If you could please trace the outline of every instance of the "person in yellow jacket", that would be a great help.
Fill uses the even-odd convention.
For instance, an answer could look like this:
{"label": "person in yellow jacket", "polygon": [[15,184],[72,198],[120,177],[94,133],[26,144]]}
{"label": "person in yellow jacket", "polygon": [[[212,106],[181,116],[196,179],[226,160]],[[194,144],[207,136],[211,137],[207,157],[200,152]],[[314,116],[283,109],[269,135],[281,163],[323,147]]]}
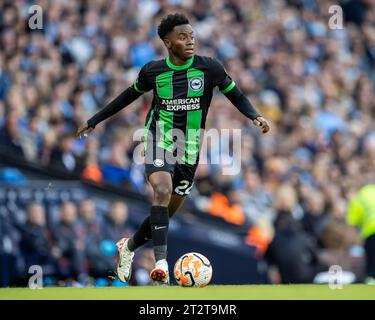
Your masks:
{"label": "person in yellow jacket", "polygon": [[366,267],[367,283],[375,283],[375,184],[369,184],[360,189],[350,200],[348,207],[346,219],[348,224],[355,226],[360,228],[361,235],[364,240],[364,247],[366,254]]}

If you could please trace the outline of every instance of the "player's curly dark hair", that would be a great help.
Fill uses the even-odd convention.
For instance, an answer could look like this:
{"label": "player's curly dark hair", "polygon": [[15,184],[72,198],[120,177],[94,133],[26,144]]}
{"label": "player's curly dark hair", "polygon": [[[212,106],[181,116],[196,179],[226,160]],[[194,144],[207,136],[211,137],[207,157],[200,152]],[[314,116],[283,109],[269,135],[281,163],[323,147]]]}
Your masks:
{"label": "player's curly dark hair", "polygon": [[173,28],[176,26],[185,24],[189,24],[189,21],[185,15],[178,13],[174,13],[176,14],[169,14],[167,17],[163,18],[161,22],[158,27],[158,33],[159,37],[163,40],[169,32],[173,31]]}

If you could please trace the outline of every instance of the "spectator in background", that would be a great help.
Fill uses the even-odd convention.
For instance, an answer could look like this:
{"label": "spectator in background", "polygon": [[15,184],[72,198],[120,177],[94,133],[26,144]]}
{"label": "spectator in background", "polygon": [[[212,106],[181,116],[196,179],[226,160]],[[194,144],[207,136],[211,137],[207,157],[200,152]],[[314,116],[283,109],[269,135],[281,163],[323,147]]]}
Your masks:
{"label": "spectator in background", "polygon": [[53,248],[51,236],[46,224],[44,207],[38,203],[31,203],[27,209],[27,222],[22,227],[20,247],[22,255],[25,260],[26,272],[32,264],[42,266],[44,275],[49,275],[54,274],[56,265],[53,255],[56,251]]}
{"label": "spectator in background", "polygon": [[5,149],[7,153],[17,156],[23,157],[24,153],[22,147],[20,138],[19,118],[15,112],[11,112],[7,117],[5,124],[0,130],[0,146],[7,149]]}
{"label": "spectator in background", "polygon": [[67,201],[62,203],[60,210],[60,222],[55,226],[53,234],[55,238],[55,243],[60,251],[60,256],[58,262],[59,271],[62,278],[71,281],[77,280],[81,282],[85,281],[88,273],[86,262],[85,243],[84,235],[79,227],[77,219],[77,209],[74,203]]}
{"label": "spectator in background", "polygon": [[15,227],[11,222],[10,216],[6,210],[0,210],[0,272],[0,287],[7,287],[16,283],[19,279],[19,277],[23,277],[23,275],[19,273],[24,273],[25,269],[21,271],[18,267],[18,261],[20,261],[19,238],[18,232]]}
{"label": "spectator in background", "polygon": [[73,151],[74,135],[66,134],[62,136],[58,147],[55,147],[51,154],[50,160],[50,164],[55,167],[61,169],[59,170],[64,170],[72,172],[80,172],[81,168],[80,158],[79,160]]}
{"label": "spectator in background", "polygon": [[115,141],[112,146],[109,158],[102,166],[101,169],[104,177],[107,182],[114,184],[123,185],[127,184],[130,185],[130,165],[129,161],[126,156],[126,150],[124,147],[123,143],[119,141]]}
{"label": "spectator in background", "polygon": [[370,283],[375,284],[375,186],[374,184],[368,185],[360,189],[357,193],[353,195],[349,203],[347,214],[347,223],[360,228],[361,235],[365,242],[364,246],[366,254],[366,268],[367,282]]}
{"label": "spectator in background", "polygon": [[108,273],[108,271],[113,269],[114,267],[111,255],[102,249],[104,238],[100,221],[97,216],[95,204],[92,199],[85,199],[80,202],[79,207],[79,221],[85,243],[85,251],[89,266],[89,274],[93,277],[105,277]]}
{"label": "spectator in background", "polygon": [[305,234],[301,225],[293,216],[293,211],[297,202],[297,195],[293,188],[289,185],[282,185],[276,192],[274,207],[277,211],[277,215],[275,223],[275,235],[266,252],[265,257],[268,262],[271,266],[276,266],[280,275],[282,283],[311,283],[318,272],[324,270],[325,266],[320,263],[318,259],[318,250],[317,245],[314,240]]}
{"label": "spectator in background", "polygon": [[117,254],[118,250],[116,244],[118,240],[124,237],[129,237],[135,232],[127,225],[128,213],[128,208],[125,202],[118,200],[113,202],[109,212],[104,218],[103,225],[103,239],[101,243],[101,251],[106,255],[112,259],[112,265],[115,266],[117,262],[118,258]]}
{"label": "spectator in background", "polygon": [[323,229],[319,240],[322,247],[319,254],[320,260],[329,266],[338,265],[342,268],[343,271],[351,271],[356,276],[353,282],[363,280],[364,266],[364,257],[361,248],[361,240],[358,233],[351,227],[347,225],[344,221],[336,219],[330,219]]}
{"label": "spectator in background", "polygon": [[39,125],[40,120],[38,116],[34,115],[29,120],[27,128],[21,131],[20,139],[26,160],[33,161],[37,160],[38,155],[41,141],[41,137],[39,133],[40,128]]}
{"label": "spectator in background", "polygon": [[104,238],[110,240],[114,243],[120,239],[124,237],[130,236],[133,232],[126,223],[128,218],[128,208],[125,202],[120,200],[116,200],[112,205],[109,213],[104,222],[103,228],[104,228],[103,232]]}
{"label": "spectator in background", "polygon": [[310,236],[314,237],[315,239],[319,239],[327,221],[328,217],[325,210],[324,205],[325,203],[323,194],[317,190],[309,189],[304,202],[304,214],[302,219],[302,223],[304,228],[306,232],[308,232]]}
{"label": "spectator in background", "polygon": [[246,217],[245,216],[242,208],[239,203],[240,201],[239,197],[238,192],[234,191],[230,191],[228,196],[222,193],[216,192],[210,197],[207,208],[207,212],[214,216],[222,218],[229,223],[237,225],[244,225]]}
{"label": "spectator in background", "polygon": [[85,162],[85,166],[82,172],[82,179],[93,182],[94,183],[101,184],[103,181],[103,175],[98,163],[98,161],[96,157],[92,155],[90,155],[86,158]]}
{"label": "spectator in background", "polygon": [[51,156],[53,152],[55,147],[54,147],[57,140],[57,136],[55,131],[52,129],[48,129],[43,138],[41,142],[41,149],[40,147],[39,157],[42,165],[47,166],[51,161]]}
{"label": "spectator in background", "polygon": [[246,170],[244,176],[243,187],[239,191],[242,206],[247,217],[251,223],[255,223],[259,218],[263,218],[266,216],[271,222],[274,217],[274,213],[272,207],[272,193],[268,192],[262,184],[259,174],[254,170]]}
{"label": "spectator in background", "polygon": [[85,160],[85,166],[82,172],[82,178],[94,182],[99,183],[103,182],[103,175],[99,165],[98,155],[99,151],[99,144],[98,140],[94,138],[90,138],[87,142],[85,154],[81,157]]}

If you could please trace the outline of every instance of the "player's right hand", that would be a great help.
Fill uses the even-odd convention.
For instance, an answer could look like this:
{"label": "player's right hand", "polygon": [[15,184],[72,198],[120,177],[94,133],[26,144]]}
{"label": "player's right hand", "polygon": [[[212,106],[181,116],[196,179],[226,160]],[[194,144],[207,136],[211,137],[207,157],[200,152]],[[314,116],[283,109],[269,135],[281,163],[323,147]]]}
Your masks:
{"label": "player's right hand", "polygon": [[81,136],[86,137],[92,130],[93,132],[93,128],[88,126],[87,124],[86,124],[82,126],[77,130],[76,137],[80,139],[83,137]]}

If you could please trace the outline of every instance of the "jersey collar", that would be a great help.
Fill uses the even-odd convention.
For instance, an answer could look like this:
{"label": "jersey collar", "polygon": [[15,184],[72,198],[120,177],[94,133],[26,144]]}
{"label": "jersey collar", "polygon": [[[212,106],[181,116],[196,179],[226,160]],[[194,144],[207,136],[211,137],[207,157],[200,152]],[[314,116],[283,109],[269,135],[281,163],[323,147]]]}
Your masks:
{"label": "jersey collar", "polygon": [[194,54],[187,62],[186,64],[179,66],[174,65],[170,60],[169,56],[167,56],[166,61],[166,65],[167,63],[168,67],[174,70],[183,70],[189,68],[192,64],[194,60]]}

